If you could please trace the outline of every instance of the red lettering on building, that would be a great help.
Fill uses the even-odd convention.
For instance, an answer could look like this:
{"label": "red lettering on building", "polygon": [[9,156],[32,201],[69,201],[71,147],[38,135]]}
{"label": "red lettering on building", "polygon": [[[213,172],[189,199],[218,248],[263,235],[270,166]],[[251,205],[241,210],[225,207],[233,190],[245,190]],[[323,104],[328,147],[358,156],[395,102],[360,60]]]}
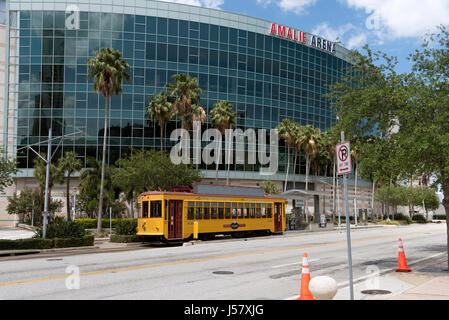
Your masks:
{"label": "red lettering on building", "polygon": [[287,38],[292,39],[292,32],[291,28],[288,28]]}
{"label": "red lettering on building", "polygon": [[284,37],[284,38],[286,37],[286,33],[285,26],[278,25],[278,36]]}
{"label": "red lettering on building", "polygon": [[276,34],[276,24],[273,23],[271,27],[270,35],[271,34],[277,35]]}

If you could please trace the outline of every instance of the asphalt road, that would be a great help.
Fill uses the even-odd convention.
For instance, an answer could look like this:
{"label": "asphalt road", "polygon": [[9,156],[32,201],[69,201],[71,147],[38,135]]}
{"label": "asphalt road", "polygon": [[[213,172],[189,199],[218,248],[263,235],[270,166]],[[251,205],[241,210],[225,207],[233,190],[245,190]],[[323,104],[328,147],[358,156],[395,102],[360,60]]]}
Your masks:
{"label": "asphalt road", "polygon": [[[308,252],[311,276],[324,275],[332,276],[342,287],[348,280],[346,231],[335,231],[323,233],[291,233],[280,236],[203,242],[189,246],[152,248],[118,252],[75,255],[0,261],[0,299],[126,299],[135,300],[142,299],[235,300],[276,299],[293,299],[299,295],[302,257],[304,252]],[[397,267],[398,238],[402,236],[407,262],[411,263],[446,252],[446,223],[356,230],[351,233],[352,244],[353,276],[355,280],[365,277],[375,268],[380,271]]]}

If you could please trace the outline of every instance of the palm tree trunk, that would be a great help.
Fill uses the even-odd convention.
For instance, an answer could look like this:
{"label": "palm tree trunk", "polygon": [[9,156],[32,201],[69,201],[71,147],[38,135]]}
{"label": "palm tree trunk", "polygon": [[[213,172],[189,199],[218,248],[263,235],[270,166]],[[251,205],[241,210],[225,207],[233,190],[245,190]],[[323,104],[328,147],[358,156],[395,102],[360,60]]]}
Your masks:
{"label": "palm tree trunk", "polygon": [[[372,189],[371,204],[371,216],[373,219],[374,209],[374,202],[375,186],[375,180],[373,179]],[[376,214],[376,219],[378,219],[378,214]]]}
{"label": "palm tree trunk", "polygon": [[[231,152],[231,150],[227,150],[228,157],[227,158],[227,170],[226,183],[228,186],[229,182],[229,177],[230,165],[230,161],[229,156]],[[232,135],[229,135],[228,147],[229,146],[231,149],[231,143]],[[230,124],[229,129],[232,129],[232,125],[231,126]]]}
{"label": "palm tree trunk", "polygon": [[160,126],[160,144],[161,154],[163,151],[163,131],[164,127],[162,123]]}
{"label": "palm tree trunk", "polygon": [[310,155],[306,154],[306,177],[305,188],[306,192],[305,203],[305,209],[306,221],[308,221],[308,197],[309,199],[308,192],[308,179],[310,168],[310,161],[309,156]]}
{"label": "palm tree trunk", "polygon": [[70,188],[70,172],[68,171],[67,183],[66,188],[67,206],[67,221],[71,221],[70,208],[70,196],[69,192]]}
{"label": "palm tree trunk", "polygon": [[286,175],[285,179],[284,192],[286,192],[287,186],[288,177],[290,162],[290,147],[288,144],[287,148],[288,152],[287,157],[287,166]]}
{"label": "palm tree trunk", "polygon": [[296,170],[297,156],[298,154],[296,146],[295,145],[294,152],[294,156],[293,173],[293,189],[296,189]]}
{"label": "palm tree trunk", "polygon": [[104,187],[105,168],[106,154],[107,133],[108,125],[108,115],[109,101],[109,97],[105,97],[105,119],[103,143],[102,165],[101,172],[100,196],[99,201],[99,205],[97,219],[97,235],[100,235],[102,231],[102,211],[103,207]]}

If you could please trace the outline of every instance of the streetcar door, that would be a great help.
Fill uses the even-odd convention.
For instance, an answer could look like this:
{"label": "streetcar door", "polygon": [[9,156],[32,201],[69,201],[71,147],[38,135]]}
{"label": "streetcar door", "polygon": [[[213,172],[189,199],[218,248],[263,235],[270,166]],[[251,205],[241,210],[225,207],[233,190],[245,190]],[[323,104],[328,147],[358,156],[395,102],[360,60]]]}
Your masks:
{"label": "streetcar door", "polygon": [[183,201],[177,200],[169,200],[168,221],[169,219],[168,228],[168,239],[181,239],[182,237],[182,205]]}
{"label": "streetcar door", "polygon": [[280,203],[275,203],[274,206],[274,218],[275,228],[275,232],[282,232],[282,204]]}

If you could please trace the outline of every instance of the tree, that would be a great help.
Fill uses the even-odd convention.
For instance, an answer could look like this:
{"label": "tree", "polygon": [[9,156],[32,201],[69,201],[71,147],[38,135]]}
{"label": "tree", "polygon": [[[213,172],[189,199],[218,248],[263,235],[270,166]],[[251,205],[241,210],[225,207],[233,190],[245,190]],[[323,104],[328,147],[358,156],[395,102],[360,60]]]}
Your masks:
{"label": "tree", "polygon": [[[307,125],[300,128],[300,134],[298,138],[301,149],[305,152],[306,158],[306,174],[305,189],[308,193],[308,181],[310,170],[311,164],[313,160],[318,154],[318,141],[320,133],[320,128],[315,128],[311,125]],[[305,204],[305,210],[307,216],[308,201],[308,197],[306,197]],[[315,216],[315,221],[319,221],[319,216]],[[318,215],[318,212],[315,214]]]}
{"label": "tree", "polygon": [[[100,192],[102,176],[102,163],[93,158],[87,158],[87,168],[84,168],[80,173],[79,195],[77,198],[80,210],[86,212],[89,217],[94,217],[94,213],[99,212],[98,210],[100,202]],[[115,194],[112,183],[112,168],[109,166],[104,166],[104,185],[103,203],[106,207],[110,207],[114,204]]]}
{"label": "tree", "polygon": [[169,156],[153,150],[140,150],[118,160],[117,163],[118,168],[114,169],[112,176],[113,185],[125,193],[129,204],[128,207],[132,209],[135,200],[139,194],[146,191],[163,190],[170,191],[173,186],[183,185],[184,186],[192,186],[194,182],[199,182],[202,178],[201,173],[190,165],[184,165],[182,164],[176,165],[171,162]]}
{"label": "tree", "polygon": [[[39,186],[40,198],[42,199],[40,203],[40,211],[43,212],[44,208],[46,182],[46,178],[47,164],[42,160],[47,158],[45,153],[41,153],[42,159],[38,156],[34,161],[34,171],[33,175],[37,180],[38,188]],[[63,183],[64,174],[56,165],[50,164],[49,180],[48,185],[48,204],[52,203],[51,202],[51,192],[54,185],[56,182]],[[51,213],[51,209],[49,208],[49,209]]]}
{"label": "tree", "polygon": [[278,134],[279,138],[284,140],[287,147],[287,164],[285,181],[284,188],[284,193],[287,189],[287,186],[288,178],[290,163],[290,151],[295,142],[296,133],[295,130],[295,126],[294,122],[288,119],[284,119],[278,126],[277,131],[278,129]]}
{"label": "tree", "polygon": [[[446,222],[449,226],[449,155],[449,111],[447,107],[449,103],[449,32],[441,26],[439,32],[425,39],[422,47],[410,56],[413,65],[411,74],[396,74],[395,69],[397,59],[388,57],[384,54],[373,54],[369,49],[367,55],[358,54],[351,72],[342,82],[333,86],[330,96],[334,103],[341,123],[349,132],[369,133],[374,132],[377,137],[388,138],[392,141],[397,152],[387,155],[404,176],[419,176],[423,174],[434,175],[443,192],[444,198],[443,203],[446,213]],[[449,227],[446,240],[449,244]],[[378,64],[381,57],[385,63]]]}
{"label": "tree", "polygon": [[173,98],[173,108],[177,114],[181,119],[181,127],[184,129],[189,129],[191,125],[192,105],[195,110],[195,106],[200,106],[200,96],[203,92],[201,88],[199,88],[197,78],[193,78],[188,75],[182,73],[173,75],[174,84],[166,84],[167,91],[169,96]]}
{"label": "tree", "polygon": [[264,192],[267,194],[279,194],[281,193],[276,184],[269,180],[265,180],[263,183]]}
{"label": "tree", "polygon": [[122,91],[122,84],[123,80],[129,80],[130,76],[126,71],[131,68],[125,59],[121,58],[121,53],[118,51],[111,48],[101,48],[100,51],[94,51],[95,58],[87,58],[89,72],[88,74],[88,78],[93,78],[94,82],[93,90],[104,96],[105,100],[105,116],[103,142],[101,178],[98,214],[97,234],[100,234],[102,230],[102,212],[103,206],[104,184],[105,169],[108,120],[109,99],[114,95],[119,95]]}
{"label": "tree", "polygon": [[[23,217],[26,222],[32,220],[35,225],[39,220],[40,224],[42,219],[41,210],[41,206],[43,206],[43,199],[39,190],[40,189],[33,189],[26,187],[20,192],[20,196],[15,193],[12,197],[8,197],[8,204],[6,210],[9,214],[15,214]],[[54,200],[52,199],[49,203],[49,211],[55,213],[60,211],[62,207],[62,200]],[[34,218],[37,218],[37,222]]]}
{"label": "tree", "polygon": [[77,154],[72,152],[67,152],[64,156],[58,160],[58,168],[62,173],[67,172],[66,183],[66,195],[67,217],[67,221],[71,220],[70,212],[71,208],[70,193],[70,184],[71,174],[75,171],[81,170],[83,164],[81,160],[77,158]]}
{"label": "tree", "polygon": [[167,122],[173,118],[174,112],[172,107],[172,103],[168,100],[168,96],[165,92],[161,92],[155,96],[149,96],[149,102],[146,109],[147,117],[152,121],[157,121],[160,128],[160,148],[162,153],[163,147],[163,139],[165,126]]}
{"label": "tree", "polygon": [[[225,134],[226,129],[231,129],[236,123],[237,114],[234,110],[233,112],[234,106],[226,101],[220,101],[215,104],[213,109],[210,112],[210,120],[215,127],[220,131],[221,135]],[[226,184],[229,184],[229,167],[230,169],[229,159],[227,159],[228,164],[227,173]],[[218,179],[218,162],[217,160],[216,169],[216,182]],[[232,139],[232,136],[229,137]]]}
{"label": "tree", "polygon": [[[9,159],[5,157],[0,157],[0,193],[4,193],[4,188],[9,186],[13,184],[13,180],[11,176],[19,171],[17,167],[17,161],[14,159]],[[3,153],[3,149],[1,147],[0,149],[0,153]]]}

